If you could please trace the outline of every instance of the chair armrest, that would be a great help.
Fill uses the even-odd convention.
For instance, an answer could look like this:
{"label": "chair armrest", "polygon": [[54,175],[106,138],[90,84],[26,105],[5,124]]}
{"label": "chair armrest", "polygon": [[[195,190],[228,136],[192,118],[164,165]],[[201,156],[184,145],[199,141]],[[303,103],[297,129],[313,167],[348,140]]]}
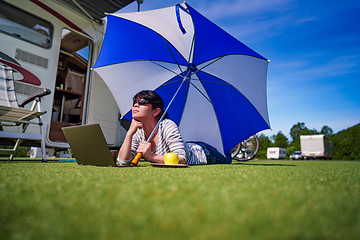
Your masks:
{"label": "chair armrest", "polygon": [[42,89],[36,92],[23,101],[20,105],[19,103],[19,107],[25,107],[23,106],[33,101],[37,98],[39,98],[39,99],[45,96],[50,94],[51,92],[51,90],[45,88],[43,89]]}

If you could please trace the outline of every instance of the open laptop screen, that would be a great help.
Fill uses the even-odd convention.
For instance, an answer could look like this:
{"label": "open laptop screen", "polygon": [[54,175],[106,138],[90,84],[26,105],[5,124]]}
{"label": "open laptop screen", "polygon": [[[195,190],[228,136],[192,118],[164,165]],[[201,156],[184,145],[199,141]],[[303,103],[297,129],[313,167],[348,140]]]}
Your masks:
{"label": "open laptop screen", "polygon": [[78,164],[83,165],[106,166],[116,166],[116,162],[111,155],[107,144],[99,124],[89,124],[91,125],[74,126],[62,128],[62,130],[70,146],[72,152]]}

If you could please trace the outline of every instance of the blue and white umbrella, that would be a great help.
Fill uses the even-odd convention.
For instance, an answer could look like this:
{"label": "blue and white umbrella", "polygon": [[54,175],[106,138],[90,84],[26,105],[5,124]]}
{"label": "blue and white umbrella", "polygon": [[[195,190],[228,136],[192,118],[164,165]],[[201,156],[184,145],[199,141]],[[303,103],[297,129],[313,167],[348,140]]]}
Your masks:
{"label": "blue and white umbrella", "polygon": [[184,141],[203,141],[215,147],[223,154],[229,152],[235,145],[252,135],[270,127],[267,108],[266,81],[268,60],[243,44],[203,16],[186,3],[175,6],[156,10],[140,12],[112,14],[107,16],[107,27],[102,48],[96,63],[93,68],[103,79],[111,91],[124,118],[131,120],[132,97],[141,90],[154,90],[163,98],[166,107],[171,101],[168,110],[169,118],[178,124]]}

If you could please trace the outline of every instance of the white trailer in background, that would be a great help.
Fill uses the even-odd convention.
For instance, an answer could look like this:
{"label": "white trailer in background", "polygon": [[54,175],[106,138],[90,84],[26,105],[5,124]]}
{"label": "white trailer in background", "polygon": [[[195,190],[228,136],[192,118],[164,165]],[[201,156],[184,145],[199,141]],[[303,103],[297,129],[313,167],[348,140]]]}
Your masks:
{"label": "white trailer in background", "polygon": [[267,159],[282,159],[286,158],[286,149],[278,147],[269,147],[267,150]]}
{"label": "white trailer in background", "polygon": [[317,159],[315,158],[331,159],[332,157],[332,153],[331,149],[332,145],[329,138],[323,134],[319,134],[319,135],[300,135],[301,152],[304,159]]}

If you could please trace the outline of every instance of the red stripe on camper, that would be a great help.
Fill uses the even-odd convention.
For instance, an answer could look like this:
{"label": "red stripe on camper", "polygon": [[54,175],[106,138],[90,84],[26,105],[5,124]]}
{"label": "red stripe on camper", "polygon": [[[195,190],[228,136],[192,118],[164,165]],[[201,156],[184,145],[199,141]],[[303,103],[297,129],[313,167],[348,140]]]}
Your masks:
{"label": "red stripe on camper", "polygon": [[56,11],[38,0],[29,0],[32,2],[45,10],[63,22],[73,29],[85,34],[88,36],[90,36],[85,32],[79,27],[69,20]]}
{"label": "red stripe on camper", "polygon": [[31,84],[38,86],[42,85],[41,84],[41,81],[32,73],[25,69],[20,66],[8,61],[4,60],[5,59],[0,59],[0,62],[3,63],[19,72],[20,73],[22,74],[23,78],[22,80],[17,80],[19,81]]}

